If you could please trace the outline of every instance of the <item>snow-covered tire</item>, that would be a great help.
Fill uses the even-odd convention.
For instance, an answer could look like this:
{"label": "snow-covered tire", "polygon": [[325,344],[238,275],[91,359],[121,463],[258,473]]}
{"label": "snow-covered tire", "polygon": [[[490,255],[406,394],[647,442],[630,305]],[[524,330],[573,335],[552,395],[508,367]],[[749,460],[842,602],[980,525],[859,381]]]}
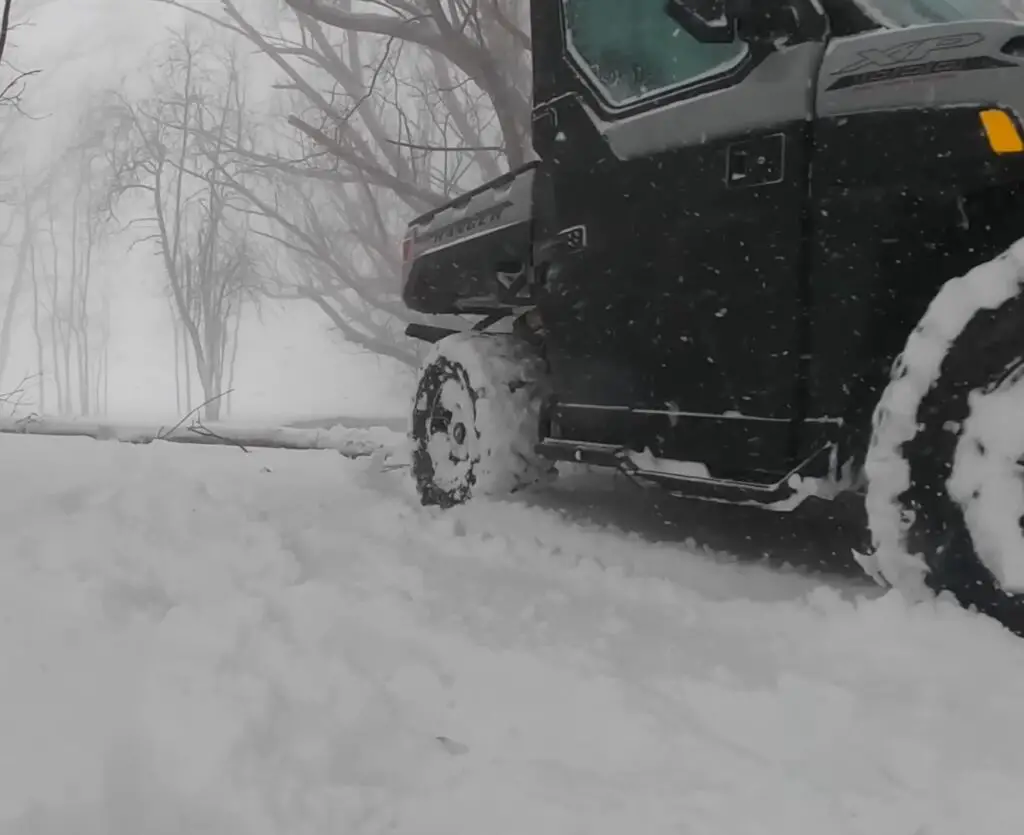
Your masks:
{"label": "snow-covered tire", "polygon": [[864,567],[880,581],[911,593],[948,591],[963,605],[977,608],[1017,630],[1024,626],[1024,427],[1024,244],[1023,240],[997,258],[944,285],[908,341],[875,412],[872,438],[866,461],[868,518],[875,550]]}
{"label": "snow-covered tire", "polygon": [[512,335],[472,333],[453,334],[437,343],[422,364],[411,420],[412,469],[422,504],[448,508],[464,503],[475,496],[503,496],[533,484],[551,470],[534,452],[539,439],[540,417],[546,375],[544,362],[526,342]]}

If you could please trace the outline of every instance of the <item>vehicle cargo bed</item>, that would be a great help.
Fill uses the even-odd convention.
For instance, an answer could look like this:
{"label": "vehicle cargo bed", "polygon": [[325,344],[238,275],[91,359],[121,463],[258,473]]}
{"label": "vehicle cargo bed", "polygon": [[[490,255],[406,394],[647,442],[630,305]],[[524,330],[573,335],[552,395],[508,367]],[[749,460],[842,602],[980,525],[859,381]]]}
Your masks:
{"label": "vehicle cargo bed", "polygon": [[403,300],[410,309],[425,313],[482,312],[505,309],[515,305],[514,294],[509,288],[528,268],[531,258],[533,193],[537,162],[531,162],[418,217],[410,223],[403,248]]}

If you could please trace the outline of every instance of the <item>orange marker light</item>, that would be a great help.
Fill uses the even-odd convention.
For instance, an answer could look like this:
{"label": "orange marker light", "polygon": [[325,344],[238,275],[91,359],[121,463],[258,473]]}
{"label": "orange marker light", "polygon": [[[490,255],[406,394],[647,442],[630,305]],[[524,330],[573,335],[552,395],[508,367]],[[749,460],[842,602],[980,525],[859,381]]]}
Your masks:
{"label": "orange marker light", "polygon": [[1013,120],[1008,113],[1000,110],[985,110],[979,114],[991,147],[996,154],[1007,154],[1024,152],[1024,140]]}

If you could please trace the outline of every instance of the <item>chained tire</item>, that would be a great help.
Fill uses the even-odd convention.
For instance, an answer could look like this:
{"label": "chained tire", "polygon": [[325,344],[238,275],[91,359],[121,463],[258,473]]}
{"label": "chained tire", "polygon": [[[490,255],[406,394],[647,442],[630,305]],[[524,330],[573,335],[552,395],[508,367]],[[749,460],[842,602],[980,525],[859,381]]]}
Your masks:
{"label": "chained tire", "polygon": [[886,584],[911,591],[950,592],[960,604],[990,615],[1017,633],[1024,634],[1024,240],[995,260],[945,284],[910,338],[875,413],[872,438],[866,461],[868,518],[874,546],[869,571]]}
{"label": "chained tire", "polygon": [[526,342],[509,334],[457,333],[438,342],[422,364],[411,420],[412,470],[422,504],[450,508],[480,496],[505,496],[536,483],[550,473],[551,467],[536,454],[546,375],[544,362]]}

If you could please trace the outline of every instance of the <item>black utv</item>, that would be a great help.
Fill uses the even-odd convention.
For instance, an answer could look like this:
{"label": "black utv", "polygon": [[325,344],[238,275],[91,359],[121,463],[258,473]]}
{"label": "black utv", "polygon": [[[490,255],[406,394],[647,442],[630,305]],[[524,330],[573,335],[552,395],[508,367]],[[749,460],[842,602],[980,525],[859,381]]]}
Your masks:
{"label": "black utv", "polygon": [[532,0],[535,161],[412,221],[405,242],[404,303],[416,312],[480,317],[467,333],[419,327],[412,333],[435,343],[424,364],[412,416],[415,476],[423,503],[445,506],[522,487],[565,460],[612,467],[681,496],[789,511],[808,499],[854,498],[864,507],[873,545],[861,564],[881,582],[945,590],[1006,622],[1024,621],[1024,245],[1024,80],[1024,24],[999,0]]}

